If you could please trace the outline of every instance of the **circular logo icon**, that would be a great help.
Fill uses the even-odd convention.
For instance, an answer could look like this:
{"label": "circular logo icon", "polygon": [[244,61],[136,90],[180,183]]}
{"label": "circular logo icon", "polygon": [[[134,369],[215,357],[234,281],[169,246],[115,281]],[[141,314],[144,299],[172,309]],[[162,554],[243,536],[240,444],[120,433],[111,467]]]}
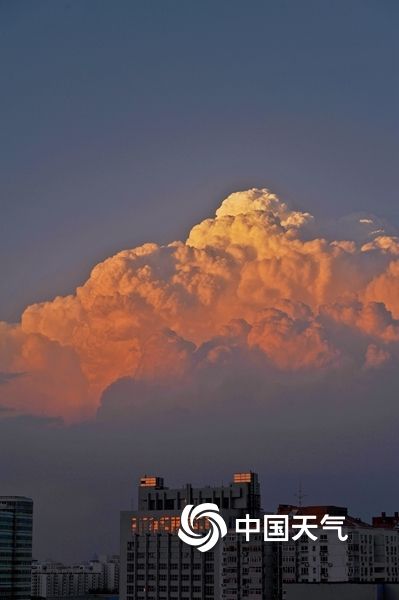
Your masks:
{"label": "circular logo icon", "polygon": [[[191,505],[187,505],[184,509],[181,516],[181,524],[178,533],[179,538],[187,544],[195,547],[202,552],[206,552],[215,546],[219,539],[223,538],[227,533],[227,527],[225,522],[219,513],[219,509],[217,505],[213,503],[204,503],[197,506]],[[202,518],[207,518],[210,526],[208,531],[199,533],[196,525],[196,521]]]}

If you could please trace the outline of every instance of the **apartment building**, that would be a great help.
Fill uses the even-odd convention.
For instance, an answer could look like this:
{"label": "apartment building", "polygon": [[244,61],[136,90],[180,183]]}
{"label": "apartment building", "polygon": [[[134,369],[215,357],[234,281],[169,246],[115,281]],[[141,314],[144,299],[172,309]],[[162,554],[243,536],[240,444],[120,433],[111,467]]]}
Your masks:
{"label": "apartment building", "polygon": [[349,515],[347,508],[332,506],[311,506],[303,507],[280,505],[278,510],[279,514],[316,516],[318,524],[325,514],[344,517],[343,534],[349,537],[343,542],[339,540],[335,531],[327,531],[321,528],[311,532],[318,538],[315,542],[305,536],[296,541],[285,542],[282,546],[282,578],[284,583],[320,583],[343,582],[364,583],[399,582],[399,530],[372,526]]}
{"label": "apartment building", "polygon": [[[196,487],[190,484],[178,489],[170,489],[166,487],[162,478],[144,476],[140,481],[138,489],[138,510],[121,513],[121,573],[120,596],[121,600],[239,600],[243,598],[255,600],[278,600],[280,592],[278,575],[279,545],[265,544],[259,539],[252,538],[248,543],[236,536],[234,527],[236,519],[243,517],[248,513],[254,516],[261,516],[261,502],[259,481],[256,473],[249,472],[235,474],[229,485]],[[212,549],[203,553],[181,541],[178,536],[182,511],[187,504],[199,505],[203,503],[215,503],[228,528],[228,535]],[[197,528],[206,530],[209,525],[205,519]]]}
{"label": "apartment building", "polygon": [[117,592],[119,588],[119,559],[118,555],[71,566],[67,566],[59,563],[49,561],[43,562],[33,562],[32,571],[31,591],[32,597],[42,598],[65,597],[76,597],[83,596],[90,592],[101,592],[106,593]]}

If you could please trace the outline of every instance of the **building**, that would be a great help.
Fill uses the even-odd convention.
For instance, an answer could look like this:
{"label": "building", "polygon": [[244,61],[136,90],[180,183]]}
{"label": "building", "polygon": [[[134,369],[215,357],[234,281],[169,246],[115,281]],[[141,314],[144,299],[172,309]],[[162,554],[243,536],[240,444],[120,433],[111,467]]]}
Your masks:
{"label": "building", "polygon": [[372,520],[373,527],[377,528],[381,528],[392,529],[399,528],[399,512],[395,512],[391,517],[384,512],[382,512],[380,516],[374,516]]}
{"label": "building", "polygon": [[110,593],[116,592],[119,593],[120,569],[120,562],[119,555],[114,555],[105,559],[105,560],[100,557],[100,562],[102,562],[104,571],[104,584],[103,589]]}
{"label": "building", "polygon": [[374,527],[356,518],[349,516],[347,508],[331,506],[314,506],[300,507],[289,505],[280,505],[278,510],[279,514],[316,516],[319,523],[322,517],[326,514],[345,517],[343,532],[349,538],[344,542],[338,540],[337,532],[320,529],[312,531],[319,538],[315,543],[304,535],[297,541],[286,542],[282,546],[282,575],[283,583],[362,583],[399,583],[399,531],[392,529]]}
{"label": "building", "polygon": [[280,578],[281,571],[279,563],[280,557],[280,545],[272,545],[264,542],[262,534],[252,534],[248,543],[241,534],[230,531],[223,540],[221,548],[222,558],[221,583],[222,589],[221,595],[214,597],[226,600],[235,600],[243,598],[262,600],[272,600],[280,598],[281,583]]}
{"label": "building", "polygon": [[[120,600],[238,600],[245,598],[256,600],[273,600],[279,598],[280,590],[278,575],[279,544],[266,544],[255,536],[247,543],[235,534],[235,520],[249,514],[254,517],[261,515],[261,499],[258,478],[255,473],[236,473],[231,484],[225,486],[196,488],[189,484],[177,490],[165,487],[163,479],[158,477],[142,477],[138,490],[138,510],[121,513],[121,569]],[[229,530],[227,536],[210,551],[202,553],[196,549],[181,542],[177,535],[182,511],[187,504],[199,505],[203,503],[215,503]],[[206,529],[206,521],[201,525]]]}
{"label": "building", "polygon": [[33,501],[28,498],[15,496],[0,496],[0,600],[30,600],[31,586],[32,542]]}
{"label": "building", "polygon": [[34,562],[32,569],[32,580],[31,589],[32,597],[40,598],[75,597],[82,597],[89,593],[118,593],[119,585],[119,556],[111,556],[71,566],[66,566],[61,563],[49,562]]}

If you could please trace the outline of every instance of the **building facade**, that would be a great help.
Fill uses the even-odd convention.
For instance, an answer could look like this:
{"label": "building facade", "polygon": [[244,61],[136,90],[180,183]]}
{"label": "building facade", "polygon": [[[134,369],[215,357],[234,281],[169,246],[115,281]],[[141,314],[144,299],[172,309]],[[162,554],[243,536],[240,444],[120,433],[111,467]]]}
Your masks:
{"label": "building facade", "polygon": [[342,532],[349,537],[345,542],[339,541],[336,532],[317,529],[312,532],[318,538],[315,542],[304,536],[295,542],[291,541],[282,544],[282,578],[284,584],[295,583],[394,583],[399,582],[399,531],[393,528],[374,527],[356,518],[349,516],[346,508],[331,506],[315,506],[301,507],[281,505],[278,510],[279,514],[316,516],[319,521],[326,514],[346,517]]}
{"label": "building facade", "polygon": [[222,558],[221,581],[221,593],[219,597],[225,600],[247,599],[260,600],[274,600],[280,598],[281,592],[280,545],[264,543],[263,534],[252,534],[248,542],[242,535],[229,530],[229,532],[222,542],[221,549]]}
{"label": "building facade", "polygon": [[[235,473],[232,483],[226,486],[197,488],[189,484],[179,489],[167,489],[162,478],[154,477],[142,477],[138,491],[138,510],[121,513],[121,567],[120,600],[239,600],[243,598],[255,600],[274,600],[279,598],[280,590],[278,575],[279,545],[266,544],[252,536],[251,542],[246,542],[236,535],[234,530],[235,520],[249,514],[255,517],[261,514],[260,487],[256,473]],[[181,542],[177,535],[182,511],[187,504],[199,505],[203,503],[213,503],[217,505],[229,531],[226,537],[211,550],[203,553]]]}
{"label": "building facade", "polygon": [[61,563],[47,562],[34,562],[32,568],[32,580],[31,589],[32,597],[39,598],[68,597],[80,597],[90,593],[118,593],[119,587],[119,556],[112,556],[72,566],[66,566]]}
{"label": "building facade", "polygon": [[31,592],[32,535],[33,513],[33,502],[30,498],[9,496],[0,496],[0,600],[29,600]]}

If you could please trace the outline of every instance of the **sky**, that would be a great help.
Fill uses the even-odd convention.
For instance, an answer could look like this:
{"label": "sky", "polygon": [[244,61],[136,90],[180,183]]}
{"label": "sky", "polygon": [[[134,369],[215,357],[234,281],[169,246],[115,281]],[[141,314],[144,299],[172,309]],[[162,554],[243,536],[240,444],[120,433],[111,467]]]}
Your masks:
{"label": "sky", "polygon": [[115,7],[104,1],[39,2],[0,2],[0,60],[2,64],[1,122],[0,245],[2,287],[0,319],[17,320],[26,304],[71,291],[86,278],[93,264],[118,250],[134,246],[149,239],[163,242],[184,237],[192,224],[207,216],[229,192],[252,187],[272,187],[281,197],[316,214],[342,215],[354,211],[372,211],[399,221],[396,194],[398,147],[397,3],[393,1],[256,1],[245,7],[241,1],[167,2],[118,2]]}
{"label": "sky", "polygon": [[292,501],[301,480],[312,502],[347,504],[363,518],[381,510],[397,510],[398,484],[391,479],[398,450],[396,436],[399,344],[399,213],[397,199],[399,137],[397,5],[394,1],[214,2],[39,2],[0,2],[0,60],[2,64],[0,171],[0,440],[0,480],[5,493],[32,495],[36,504],[35,555],[74,561],[118,549],[118,510],[129,507],[138,477],[144,472],[157,472],[173,484],[227,482],[234,470],[253,468],[261,474],[265,506]]}

